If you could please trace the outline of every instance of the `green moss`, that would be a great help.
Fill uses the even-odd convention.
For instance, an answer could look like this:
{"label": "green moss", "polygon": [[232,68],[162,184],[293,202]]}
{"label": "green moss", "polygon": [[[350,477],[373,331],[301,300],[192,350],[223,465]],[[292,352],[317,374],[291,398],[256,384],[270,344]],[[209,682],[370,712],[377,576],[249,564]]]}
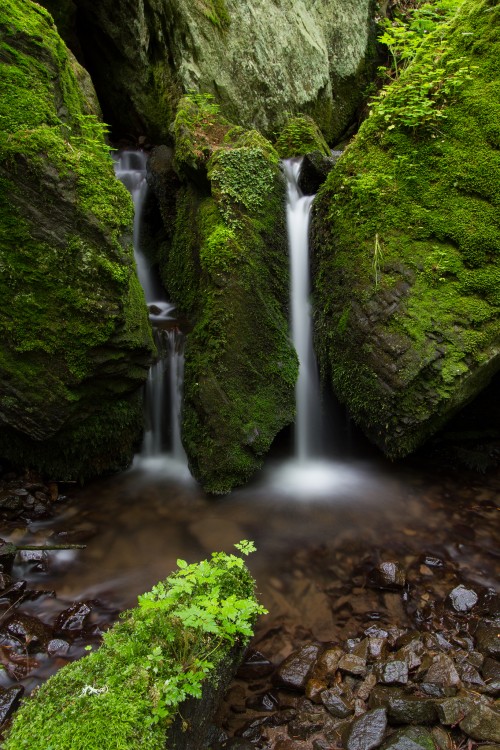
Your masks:
{"label": "green moss", "polygon": [[[5,0],[0,10],[0,78],[2,85],[0,109],[0,292],[3,301],[0,324],[4,345],[0,357],[0,402],[9,407],[2,409],[3,429],[11,438],[2,440],[1,454],[18,463],[23,459],[62,476],[89,476],[92,466],[107,466],[92,450],[100,450],[111,459],[108,467],[127,464],[138,431],[137,408],[129,404],[129,394],[143,382],[152,343],[143,296],[136,278],[131,247],[124,237],[131,232],[133,205],[125,188],[115,179],[104,127],[94,116],[87,115],[88,103],[75,77],[73,64],[48,12],[28,0]],[[79,449],[60,449],[64,440],[70,441],[73,433]],[[123,447],[107,450],[115,424],[115,441]],[[76,461],[75,466],[64,464],[63,456]],[[124,398],[123,404],[117,402],[118,393]]]}
{"label": "green moss", "polygon": [[[234,660],[234,653],[239,654],[251,634],[251,625],[260,609],[255,601],[254,583],[240,557],[214,552],[211,560],[187,567],[185,562],[179,561],[181,569],[159,584],[148,594],[140,597],[140,606],[123,614],[121,621],[105,634],[103,644],[99,650],[61,669],[27,700],[17,714],[4,746],[6,750],[49,750],[133,750],[145,747],[160,750],[168,745],[173,722],[182,708],[182,720],[191,720],[193,712],[183,702],[190,695],[199,696],[208,683],[214,683],[225,662]],[[197,716],[198,722],[207,725],[206,717]]]}
{"label": "green moss", "polygon": [[280,133],[274,145],[278,153],[281,158],[287,158],[304,155],[314,151],[318,151],[325,155],[330,156],[330,150],[316,122],[310,117],[305,115],[291,117]]}
{"label": "green moss", "polygon": [[194,474],[210,492],[222,493],[247,480],[259,466],[276,433],[293,419],[297,361],[289,340],[286,306],[288,298],[288,271],[284,203],[284,184],[276,151],[259,133],[232,126],[212,111],[208,119],[209,138],[198,117],[181,115],[185,129],[179,130],[181,157],[176,153],[176,164],[185,181],[201,164],[206,171],[211,194],[200,183],[182,188],[178,195],[176,227],[171,249],[163,262],[163,279],[177,307],[193,321],[193,327],[186,343],[183,439]]}
{"label": "green moss", "polygon": [[[500,158],[495,143],[496,124],[500,116],[499,45],[493,31],[500,9],[480,0],[468,0],[446,30],[445,47],[451,59],[462,58],[477,66],[474,76],[443,107],[439,129],[413,130],[401,123],[388,130],[385,125],[385,113],[376,108],[323,186],[316,201],[314,217],[316,328],[322,371],[329,374],[336,391],[368,434],[392,456],[405,455],[441,425],[457,408],[471,398],[491,375],[500,339],[498,282],[500,266],[499,239]],[[406,71],[407,81],[412,81],[412,71],[427,63],[423,52]]]}
{"label": "green moss", "polygon": [[225,0],[197,0],[197,3],[200,9],[209,20],[217,27],[225,31],[229,27],[231,20],[226,4]]}

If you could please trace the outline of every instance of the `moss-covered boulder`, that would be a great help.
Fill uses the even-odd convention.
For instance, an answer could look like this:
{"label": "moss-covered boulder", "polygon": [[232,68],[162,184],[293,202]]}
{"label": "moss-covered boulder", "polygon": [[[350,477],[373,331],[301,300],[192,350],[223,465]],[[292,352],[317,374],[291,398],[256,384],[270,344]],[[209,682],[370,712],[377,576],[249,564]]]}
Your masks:
{"label": "moss-covered boulder", "polygon": [[[316,119],[328,140],[336,139],[349,124],[361,99],[363,89],[369,79],[374,55],[374,3],[370,0],[298,0],[291,2],[252,0],[243,3],[238,0],[147,0],[138,4],[135,0],[99,0],[73,0],[77,7],[76,34],[103,106],[105,118],[122,134],[148,134],[157,141],[167,138],[179,97],[192,90],[213,93],[228,119],[247,128],[257,128],[269,136],[286,121],[287,112],[306,112]],[[55,10],[64,28],[68,27],[72,4],[65,0],[66,12]],[[75,33],[68,32],[67,39],[71,45]],[[45,0],[49,7],[54,9],[54,0]]]}
{"label": "moss-covered boulder", "polygon": [[500,74],[499,5],[491,0],[465,0],[458,14],[427,40],[413,62],[390,89],[338,163],[317,197],[313,221],[316,328],[317,347],[322,368],[342,401],[372,440],[391,456],[403,456],[415,448],[483,388],[500,365]]}
{"label": "moss-covered boulder", "polygon": [[136,277],[130,239],[133,209],[126,189],[114,178],[112,161],[104,140],[103,127],[92,112],[95,102],[88,87],[82,89],[77,78],[85,77],[68,53],[47,11],[29,0],[4,0],[0,10],[0,277],[2,350],[0,356],[0,454],[18,464],[31,465],[62,479],[79,478],[127,465],[141,429],[141,410],[136,391],[146,376],[152,345],[143,294]]}
{"label": "moss-covered boulder", "polygon": [[[179,560],[180,569],[139,599],[139,606],[123,614],[120,622],[104,635],[104,642],[100,649],[60,670],[27,700],[17,714],[4,745],[4,750],[115,750],[197,750],[207,746],[207,736],[217,707],[240,660],[257,616],[265,610],[256,603],[253,581],[240,556],[214,553],[211,559],[188,566],[185,561]],[[247,551],[249,543],[240,543],[239,547]]]}
{"label": "moss-covered boulder", "polygon": [[275,435],[294,418],[294,386],[297,374],[296,356],[289,339],[288,314],[288,260],[285,218],[285,187],[277,155],[271,144],[256,132],[233,126],[218,114],[216,106],[204,97],[195,96],[182,100],[175,126],[176,145],[174,162],[183,184],[177,195],[177,213],[173,241],[160,262],[164,283],[180,314],[188,317],[194,326],[186,342],[183,419],[183,441],[193,473],[209,492],[222,493],[247,480],[259,467]]}

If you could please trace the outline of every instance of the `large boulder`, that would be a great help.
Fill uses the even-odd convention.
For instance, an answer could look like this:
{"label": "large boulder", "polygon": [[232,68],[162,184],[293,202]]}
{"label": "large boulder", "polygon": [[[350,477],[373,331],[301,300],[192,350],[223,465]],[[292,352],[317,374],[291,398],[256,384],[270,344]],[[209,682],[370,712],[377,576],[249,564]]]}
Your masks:
{"label": "large boulder", "polygon": [[479,392],[500,367],[500,138],[499,37],[500,7],[490,0],[465,0],[457,16],[429,37],[415,60],[392,87],[341,158],[317,197],[313,219],[316,341],[323,373],[366,434],[390,456],[403,456],[414,449]]}
{"label": "large boulder", "polygon": [[[189,318],[193,326],[186,343],[183,418],[183,441],[192,471],[208,491],[221,494],[246,481],[257,470],[275,435],[293,420],[295,407],[294,386],[297,375],[297,359],[289,338],[288,315],[288,260],[284,205],[285,187],[277,155],[271,144],[257,132],[234,127],[218,113],[217,106],[207,98],[197,95],[182,99],[175,123],[175,167],[183,185],[177,193],[175,228],[171,243],[165,242],[160,265],[165,286],[181,314]],[[168,160],[153,154],[151,184],[157,192],[165,222],[172,212],[168,191],[161,190],[161,179],[171,181]]]}
{"label": "large boulder", "polygon": [[[64,4],[65,12],[52,0],[43,3],[54,10],[72,45],[76,33],[84,59],[96,86],[107,120],[121,133],[147,133],[156,141],[167,138],[179,96],[192,90],[213,93],[227,118],[248,128],[255,127],[269,135],[285,121],[287,112],[306,112],[316,119],[328,140],[334,140],[348,126],[360,101],[362,90],[368,81],[374,55],[374,3],[370,0],[299,0],[293,3],[228,0],[123,0],[119,3],[109,0],[75,0]],[[75,4],[77,8],[75,23],[70,26]]]}
{"label": "large boulder", "polygon": [[152,349],[151,337],[143,295],[136,276],[130,239],[133,210],[128,192],[115,178],[102,126],[94,114],[95,104],[86,74],[68,53],[47,11],[29,0],[4,0],[0,10],[0,258],[1,330],[0,381],[0,455],[19,464],[34,466],[61,479],[75,479],[127,465],[141,430],[141,408],[136,391],[145,378]]}

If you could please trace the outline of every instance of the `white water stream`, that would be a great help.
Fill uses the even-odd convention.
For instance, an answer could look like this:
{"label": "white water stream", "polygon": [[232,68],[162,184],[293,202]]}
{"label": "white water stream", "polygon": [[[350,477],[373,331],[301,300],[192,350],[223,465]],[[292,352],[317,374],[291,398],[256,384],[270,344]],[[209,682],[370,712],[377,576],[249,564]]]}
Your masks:
{"label": "white water stream", "polygon": [[147,155],[140,151],[122,151],[115,162],[115,174],[130,191],[134,205],[133,247],[138,276],[144,291],[158,353],[157,359],[150,368],[146,385],[145,402],[145,430],[142,450],[133,465],[151,469],[170,471],[175,474],[189,475],[186,455],[181,442],[181,418],[184,363],[184,336],[177,326],[174,313],[176,307],[166,300],[158,290],[158,285],[155,275],[141,246],[142,213],[147,193]]}

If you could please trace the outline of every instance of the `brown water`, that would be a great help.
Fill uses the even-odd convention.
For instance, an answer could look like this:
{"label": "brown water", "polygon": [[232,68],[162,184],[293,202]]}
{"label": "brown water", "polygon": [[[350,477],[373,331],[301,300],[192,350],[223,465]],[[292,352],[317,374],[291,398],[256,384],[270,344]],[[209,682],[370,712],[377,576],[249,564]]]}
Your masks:
{"label": "brown water", "polygon": [[[75,489],[54,520],[14,530],[11,536],[17,543],[76,542],[88,545],[82,552],[51,552],[48,572],[37,575],[19,567],[16,574],[29,579],[29,586],[57,590],[57,599],[43,598],[30,604],[31,611],[47,622],[72,601],[93,599],[101,601],[100,625],[116,617],[117,611],[134,605],[138,595],[175,569],[177,557],[193,562],[217,550],[228,550],[241,539],[253,539],[259,549],[249,560],[262,601],[271,613],[259,623],[257,640],[274,629],[287,633],[287,642],[274,639],[276,655],[287,651],[307,633],[323,641],[354,635],[352,631],[373,621],[406,624],[408,610],[401,607],[401,596],[373,591],[366,587],[366,571],[380,560],[398,560],[407,568],[411,611],[421,608],[425,619],[426,600],[419,601],[426,589],[431,600],[443,599],[459,579],[474,585],[483,594],[497,587],[500,547],[499,501],[500,477],[497,473],[484,477],[463,474],[422,474],[417,467],[398,467],[380,463],[340,463],[317,465],[297,474],[295,465],[279,469],[268,468],[256,483],[220,499],[208,498],[195,482],[174,478],[171,474],[137,469]],[[428,568],[424,556],[438,557],[443,565]],[[74,646],[70,658],[79,654]]]}

